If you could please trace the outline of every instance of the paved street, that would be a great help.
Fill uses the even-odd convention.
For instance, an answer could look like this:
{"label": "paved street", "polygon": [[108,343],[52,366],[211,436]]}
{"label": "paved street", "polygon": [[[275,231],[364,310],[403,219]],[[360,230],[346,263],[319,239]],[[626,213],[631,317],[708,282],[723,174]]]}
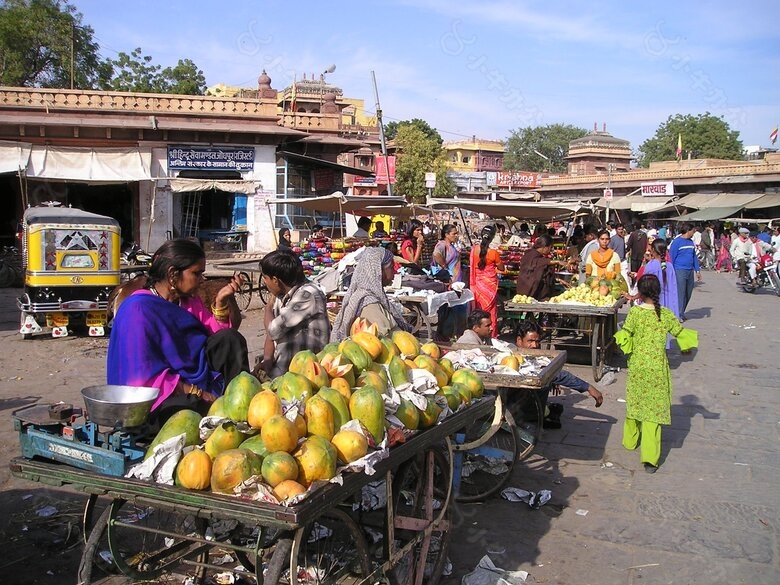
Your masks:
{"label": "paved street", "polygon": [[[455,573],[445,582],[455,584],[487,553],[498,567],[529,571],[528,583],[569,584],[775,584],[780,582],[780,488],[778,436],[780,429],[780,328],[774,321],[780,310],[780,298],[766,292],[752,296],[739,292],[731,275],[704,273],[705,282],[695,290],[687,325],[700,331],[700,349],[685,357],[671,350],[674,390],[672,426],[664,428],[662,464],[656,475],[645,474],[637,454],[621,448],[625,371],[618,372],[616,384],[603,387],[606,403],[599,409],[593,408],[591,399],[573,393],[558,398],[565,406],[562,429],[545,431],[542,443],[528,461],[518,467],[509,485],[531,490],[551,489],[552,501],[537,510],[496,498],[482,505],[458,505],[451,554]],[[9,413],[19,407],[39,401],[65,400],[80,405],[80,388],[104,381],[106,340],[74,337],[23,341],[17,333],[18,315],[13,301],[18,289],[0,289],[0,471],[0,545],[5,554],[0,562],[0,582],[56,584],[74,582],[80,542],[67,533],[67,522],[77,525],[83,496],[10,478],[7,463],[19,450]],[[261,310],[254,303],[242,328],[254,353],[261,348]],[[54,521],[35,515],[45,505],[56,506]],[[571,371],[589,380],[590,367],[571,366]]]}

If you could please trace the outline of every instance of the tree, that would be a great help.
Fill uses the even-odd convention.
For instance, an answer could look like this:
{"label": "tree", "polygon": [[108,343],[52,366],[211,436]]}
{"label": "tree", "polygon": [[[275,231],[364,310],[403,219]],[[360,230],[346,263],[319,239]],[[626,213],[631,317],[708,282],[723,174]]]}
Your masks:
{"label": "tree", "polygon": [[566,159],[568,153],[570,141],[585,136],[588,131],[571,125],[553,124],[545,126],[524,128],[512,131],[507,141],[504,159],[504,169],[511,170],[532,171],[536,172],[547,171],[555,173],[565,173],[568,167]]}
{"label": "tree", "polygon": [[141,47],[135,49],[129,54],[120,51],[117,59],[111,61],[114,71],[110,86],[112,90],[142,93],[163,93],[193,95],[203,95],[206,88],[205,76],[190,59],[180,59],[175,67],[168,67],[164,69],[159,65],[153,63],[151,56],[143,54]]}
{"label": "tree", "polygon": [[445,155],[440,143],[433,137],[428,134],[416,124],[401,124],[397,129],[395,141],[398,152],[396,166],[396,180],[394,188],[397,193],[405,196],[408,201],[419,204],[425,202],[428,191],[425,185],[425,172],[436,172],[436,186],[433,192],[434,196],[451,196],[454,190],[454,186],[446,174],[446,166]]}
{"label": "tree", "polygon": [[687,158],[689,153],[692,158],[711,158],[731,160],[744,160],[743,147],[738,131],[732,131],[729,126],[723,119],[707,112],[698,116],[677,114],[659,126],[654,137],[646,140],[639,148],[638,165],[647,168],[651,162],[675,160],[679,136],[682,146],[682,156]]}
{"label": "tree", "polygon": [[426,121],[415,117],[414,119],[388,123],[385,128],[385,139],[392,140],[396,138],[399,128],[410,125],[419,129],[426,136],[436,141],[440,147],[443,143],[443,139],[437,130],[429,125]]}
{"label": "tree", "polygon": [[1,85],[58,88],[104,89],[111,74],[110,63],[100,58],[98,44],[93,40],[94,30],[82,24],[82,15],[66,0],[3,0],[0,4],[0,81]]}

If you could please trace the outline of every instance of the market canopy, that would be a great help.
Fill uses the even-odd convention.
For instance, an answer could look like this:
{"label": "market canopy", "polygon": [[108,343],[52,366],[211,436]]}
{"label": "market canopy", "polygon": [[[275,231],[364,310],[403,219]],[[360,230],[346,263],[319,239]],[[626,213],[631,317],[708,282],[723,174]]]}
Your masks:
{"label": "market canopy", "polygon": [[492,217],[514,217],[520,220],[539,221],[548,222],[557,219],[571,216],[584,208],[589,208],[590,204],[583,204],[579,202],[541,202],[519,201],[481,201],[457,199],[433,198],[428,198],[426,204],[428,206],[459,208],[488,215]]}
{"label": "market canopy", "polygon": [[740,206],[735,207],[710,207],[699,210],[674,218],[680,221],[707,221],[725,219],[744,208]]}
{"label": "market canopy", "polygon": [[679,212],[682,208],[695,210],[669,219],[679,221],[707,221],[725,219],[733,216],[737,213],[744,210],[762,209],[780,206],[780,194],[765,194],[759,193],[747,194],[733,193],[705,194],[698,193],[688,195],[657,210],[654,212],[674,210]]}
{"label": "market canopy", "polygon": [[362,196],[346,195],[338,191],[332,194],[316,197],[294,198],[281,198],[267,199],[265,204],[284,204],[298,206],[311,211],[330,212],[340,212],[358,215],[388,215],[398,217],[410,217],[417,214],[428,214],[432,211],[423,207],[408,204],[403,196]]}

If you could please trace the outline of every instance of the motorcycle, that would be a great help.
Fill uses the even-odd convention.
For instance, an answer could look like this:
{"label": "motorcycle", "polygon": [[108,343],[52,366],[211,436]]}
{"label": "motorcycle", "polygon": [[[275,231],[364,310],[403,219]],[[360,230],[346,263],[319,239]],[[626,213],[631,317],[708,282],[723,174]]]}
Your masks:
{"label": "motorcycle", "polygon": [[123,276],[130,280],[142,274],[144,274],[152,262],[152,255],[144,251],[138,243],[134,242],[129,242],[120,253],[120,257],[121,271]]}
{"label": "motorcycle", "polygon": [[780,275],[778,271],[780,268],[780,261],[773,261],[771,254],[767,254],[760,259],[754,257],[753,260],[756,264],[756,279],[752,282],[748,277],[741,285],[743,291],[749,293],[754,293],[761,288],[767,288],[774,291],[776,295],[780,296]]}

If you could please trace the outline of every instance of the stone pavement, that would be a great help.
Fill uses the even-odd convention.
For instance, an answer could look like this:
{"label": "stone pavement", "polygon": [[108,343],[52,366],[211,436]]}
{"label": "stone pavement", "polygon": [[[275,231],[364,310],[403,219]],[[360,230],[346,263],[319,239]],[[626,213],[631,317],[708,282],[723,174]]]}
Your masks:
{"label": "stone pavement", "polygon": [[[766,292],[750,296],[737,290],[732,276],[705,272],[704,283],[696,287],[686,323],[700,332],[700,349],[685,358],[672,349],[674,395],[671,427],[664,427],[662,465],[654,476],[644,472],[637,453],[621,448],[625,371],[618,372],[615,384],[602,387],[606,401],[600,409],[593,408],[592,400],[575,393],[556,398],[565,405],[562,430],[545,430],[542,443],[527,461],[518,465],[509,485],[532,490],[551,489],[552,501],[537,510],[496,498],[478,505],[456,505],[451,554],[455,573],[444,582],[455,585],[487,553],[498,567],[529,571],[528,583],[580,585],[667,584],[780,584],[780,550],[777,539],[780,522],[780,463],[777,434],[780,426],[780,328],[776,323],[780,298]],[[63,400],[81,405],[80,388],[104,382],[107,340],[76,337],[23,341],[18,334],[19,318],[14,299],[19,289],[0,289],[0,546],[5,553],[0,563],[0,582],[54,585],[72,582],[80,553],[79,542],[36,517],[35,510],[49,503],[59,508],[58,527],[77,522],[83,496],[10,477],[7,462],[19,452],[9,413],[22,406],[40,401]],[[262,348],[262,312],[255,298],[241,327],[253,356]],[[587,380],[591,376],[591,368],[571,365],[568,369]]]}

